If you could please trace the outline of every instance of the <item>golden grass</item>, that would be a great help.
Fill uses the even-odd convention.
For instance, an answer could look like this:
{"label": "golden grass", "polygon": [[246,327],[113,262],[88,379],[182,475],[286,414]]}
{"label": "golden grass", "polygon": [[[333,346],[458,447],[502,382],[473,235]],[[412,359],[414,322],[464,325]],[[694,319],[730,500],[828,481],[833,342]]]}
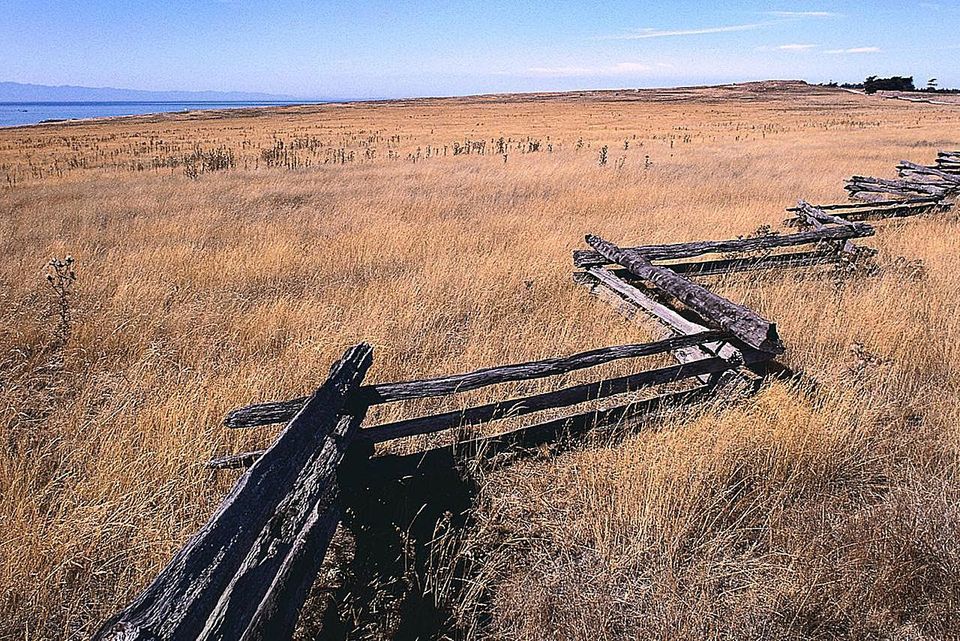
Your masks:
{"label": "golden grass", "polygon": [[[842,200],[842,178],[853,173],[889,176],[900,157],[928,163],[938,147],[960,148],[960,110],[790,87],[696,91],[684,101],[662,101],[658,92],[437,101],[279,109],[237,115],[146,118],[0,131],[0,595],[0,638],[82,638],[141,588],[214,508],[234,477],[212,477],[202,466],[212,456],[268,443],[273,430],[236,434],[218,425],[225,411],[247,402],[308,392],[347,345],[366,339],[375,345],[374,381],[401,380],[648,338],[570,282],[570,252],[588,231],[625,244],[736,236],[779,221],[798,196],[811,201]],[[464,612],[487,611],[478,633],[515,639],[617,637],[947,635],[960,633],[957,489],[960,333],[956,276],[960,271],[960,225],[952,214],[885,225],[874,240],[882,275],[848,282],[838,291],[830,278],[794,272],[724,278],[716,286],[777,321],[789,351],[783,361],[820,382],[818,390],[777,384],[744,404],[681,412],[634,438],[496,471],[486,480],[469,542],[485,560],[473,577],[493,591],[489,603],[460,603]],[[78,259],[72,332],[65,348],[56,346],[54,301],[43,275],[45,261],[68,253]],[[189,178],[178,160],[199,145],[231,150],[236,168]],[[266,166],[263,153],[297,145],[298,170]],[[896,258],[923,259],[926,273],[913,280]],[[484,140],[486,153],[453,155],[453,144]],[[602,145],[609,147],[609,164],[596,163]],[[503,136],[508,158],[492,151]]]}

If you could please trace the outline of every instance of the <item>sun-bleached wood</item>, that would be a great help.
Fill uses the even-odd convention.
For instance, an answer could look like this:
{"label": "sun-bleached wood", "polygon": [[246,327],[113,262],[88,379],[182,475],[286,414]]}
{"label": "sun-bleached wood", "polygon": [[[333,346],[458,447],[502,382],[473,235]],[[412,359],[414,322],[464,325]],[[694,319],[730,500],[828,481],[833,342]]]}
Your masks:
{"label": "sun-bleached wood", "polygon": [[623,266],[636,276],[649,281],[661,290],[685,304],[707,322],[731,333],[745,344],[758,350],[774,354],[784,352],[784,347],[779,338],[775,324],[761,317],[750,309],[726,299],[685,278],[666,267],[652,265],[646,258],[636,253],[627,253],[614,244],[595,235],[588,235],[585,241],[607,260]]}
{"label": "sun-bleached wood", "polygon": [[929,167],[910,162],[903,159],[898,166],[898,170],[901,176],[905,177],[915,174],[935,177],[951,185],[951,190],[960,188],[960,176],[946,172],[937,168]]}
{"label": "sun-bleached wood", "polygon": [[939,197],[943,197],[949,191],[940,186],[921,182],[898,179],[883,179],[860,176],[853,176],[844,187],[850,192],[900,193],[907,195],[926,194]]}
{"label": "sun-bleached wood", "polygon": [[[586,270],[588,274],[614,292],[649,314],[672,332],[679,335],[694,335],[707,330],[705,326],[694,322],[648,296],[638,288],[620,279],[604,268],[593,268]],[[731,345],[729,341],[702,344],[683,352],[678,350],[675,354],[687,354],[689,358],[678,358],[682,363],[706,357],[717,356],[735,362],[745,362],[747,358],[743,351]]]}
{"label": "sun-bleached wood", "polygon": [[[885,206],[894,206],[898,207],[911,206],[920,206],[939,203],[941,199],[935,196],[926,196],[906,199],[890,200],[884,200],[875,202],[868,205],[861,203],[843,203],[821,204],[814,205],[817,209],[826,210],[859,209],[865,208],[872,209],[879,209]],[[788,207],[787,211],[795,212],[798,211],[798,207]]]}
{"label": "sun-bleached wood", "polygon": [[[705,328],[701,325],[694,323],[676,312],[652,299],[637,286],[625,282],[604,268],[592,268],[585,272],[575,272],[574,281],[585,286],[592,295],[609,304],[624,317],[658,336],[680,334]],[[757,380],[754,374],[748,369],[748,365],[770,360],[771,355],[743,345],[735,347],[729,342],[707,344],[674,351],[673,355],[681,364],[718,356],[733,363],[744,363],[720,376],[735,375],[746,388],[756,388]],[[702,383],[710,385],[717,383],[717,378],[713,374],[697,376]]]}
{"label": "sun-bleached wood", "polygon": [[754,271],[760,271],[785,268],[812,266],[833,263],[837,260],[836,252],[832,248],[809,251],[705,261],[662,264],[680,274],[695,276],[705,276]]}
{"label": "sun-bleached wood", "polygon": [[[725,333],[701,327],[698,331],[685,332],[685,335],[656,342],[608,347],[567,356],[523,363],[486,368],[463,374],[411,381],[362,386],[349,402],[354,405],[374,405],[408,399],[433,397],[468,391],[500,383],[536,379],[570,372],[621,359],[654,355],[713,341],[723,337]],[[250,427],[288,420],[306,402],[306,396],[289,400],[249,405],[230,412],[225,421],[228,427]],[[219,461],[217,466],[228,467],[228,461]]]}
{"label": "sun-bleached wood", "polygon": [[[716,253],[735,253],[760,251],[797,245],[813,244],[828,241],[869,236],[874,233],[873,228],[864,223],[842,228],[838,227],[787,234],[779,234],[749,238],[713,241],[703,241],[647,246],[625,247],[620,249],[628,256],[636,255],[650,261],[674,260]],[[594,250],[574,250],[574,266],[582,268],[607,265],[610,261]]]}
{"label": "sun-bleached wood", "polygon": [[[809,204],[803,200],[799,200],[797,207],[799,216],[807,225],[819,230],[826,229],[828,224],[847,226],[854,224],[844,219],[830,214]],[[852,257],[856,256],[856,247],[851,239],[846,239],[842,241],[838,241],[838,250],[847,256]]]}
{"label": "sun-bleached wood", "polygon": [[[830,212],[834,216],[851,222],[855,222],[915,216],[930,213],[942,213],[951,210],[954,205],[936,197],[931,197],[917,200],[907,199],[900,201],[883,200],[879,194],[873,194],[879,201],[825,205],[814,205],[818,210]],[[803,226],[805,218],[797,216],[783,220],[784,225],[790,227]],[[788,211],[797,212],[797,208],[788,208]]]}
{"label": "sun-bleached wood", "polygon": [[[660,338],[696,333],[707,329],[703,326],[692,322],[673,311],[646,297],[633,287],[625,283],[604,268],[591,268],[590,272],[597,273],[577,272],[573,275],[575,281],[588,287],[592,294],[611,305],[622,315],[647,329],[652,336]],[[679,348],[670,352],[680,364],[719,356],[732,361],[743,358],[740,352],[726,342]],[[629,294],[618,293],[614,290],[619,286],[634,290],[637,298],[645,299],[643,305],[635,301],[628,301]],[[702,374],[697,377],[704,385],[710,381],[712,374]],[[647,312],[642,316],[638,315],[639,311]],[[600,279],[608,281],[605,285]]]}
{"label": "sun-bleached wood", "polygon": [[290,638],[300,608],[312,583],[340,517],[337,501],[336,470],[364,415],[346,413],[346,399],[357,390],[372,361],[372,348],[364,343],[351,348],[333,365],[329,377],[283,430],[272,445],[240,479],[209,521],[193,536],[149,586],[132,603],[104,624],[95,637],[98,641],[193,641],[199,639],[266,640]]}

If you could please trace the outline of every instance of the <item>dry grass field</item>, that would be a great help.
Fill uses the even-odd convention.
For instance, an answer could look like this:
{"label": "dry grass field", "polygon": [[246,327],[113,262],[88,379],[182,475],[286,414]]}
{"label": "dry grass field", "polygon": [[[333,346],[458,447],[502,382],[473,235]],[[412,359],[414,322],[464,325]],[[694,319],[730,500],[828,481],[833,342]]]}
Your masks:
{"label": "dry grass field", "polygon": [[[233,406],[311,391],[346,346],[365,339],[375,345],[373,381],[401,380],[644,340],[648,336],[571,282],[571,252],[589,231],[625,245],[732,237],[779,224],[795,200],[842,201],[844,178],[854,173],[890,177],[899,158],[929,163],[938,148],[960,148],[960,108],[872,98],[789,83],[696,90],[598,92],[298,107],[0,129],[0,639],[81,639],[143,587],[206,518],[237,476],[203,469],[210,457],[268,443],[275,430],[228,432],[219,422]],[[750,400],[682,409],[620,438],[476,472],[479,487],[467,528],[446,535],[458,575],[440,553],[428,573],[405,583],[450,616],[443,635],[501,639],[742,638],[956,639],[960,631],[960,222],[954,213],[877,225],[878,274],[839,281],[821,270],[737,275],[714,282],[716,289],[776,320],[788,350],[781,361],[804,374],[796,383],[772,382]],[[358,607],[350,638],[403,637],[395,610]],[[49,260],[74,257],[65,305],[46,279]]]}

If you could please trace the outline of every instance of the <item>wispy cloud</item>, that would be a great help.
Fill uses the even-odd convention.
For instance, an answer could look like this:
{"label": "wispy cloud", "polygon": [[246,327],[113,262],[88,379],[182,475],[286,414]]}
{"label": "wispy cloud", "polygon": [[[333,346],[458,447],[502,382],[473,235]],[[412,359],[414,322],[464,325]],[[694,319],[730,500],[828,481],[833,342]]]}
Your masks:
{"label": "wispy cloud", "polygon": [[763,14],[776,19],[760,22],[682,29],[669,29],[647,28],[636,30],[628,33],[608,36],[602,39],[615,40],[636,40],[654,38],[706,35],[748,31],[761,29],[782,24],[786,22],[814,18],[834,18],[841,17],[841,14],[827,11],[768,11]]}
{"label": "wispy cloud", "polygon": [[761,52],[773,52],[777,51],[786,52],[804,52],[811,51],[820,47],[818,44],[791,43],[773,46],[767,45],[757,46],[754,51]]}
{"label": "wispy cloud", "polygon": [[775,24],[774,22],[762,22],[745,24],[689,29],[678,29],[672,30],[649,28],[641,29],[630,33],[610,36],[604,39],[619,40],[637,40],[641,39],[686,36],[736,32],[760,29]]}
{"label": "wispy cloud", "polygon": [[792,44],[785,44],[774,47],[775,50],[782,51],[806,51],[814,49],[819,46],[815,44]]}
{"label": "wispy cloud", "polygon": [[842,14],[826,11],[770,11],[765,14],[781,18],[789,18],[793,19],[802,18],[834,18],[841,17]]}
{"label": "wispy cloud", "polygon": [[532,67],[526,70],[529,74],[556,77],[603,76],[619,76],[644,74],[659,70],[672,69],[672,65],[665,63],[658,63],[650,64],[639,62],[620,62],[612,65],[600,66],[576,65],[549,67]]}
{"label": "wispy cloud", "polygon": [[874,47],[860,47],[841,49],[837,49],[827,50],[826,53],[831,54],[858,54],[877,53],[882,50],[878,47]]}

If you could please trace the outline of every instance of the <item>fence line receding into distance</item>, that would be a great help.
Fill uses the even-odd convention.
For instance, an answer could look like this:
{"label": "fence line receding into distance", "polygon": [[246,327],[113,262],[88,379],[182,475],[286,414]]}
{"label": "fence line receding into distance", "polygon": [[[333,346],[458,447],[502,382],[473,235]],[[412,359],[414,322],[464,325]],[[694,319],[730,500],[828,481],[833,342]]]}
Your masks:
{"label": "fence line receding into distance", "polygon": [[[286,423],[269,449],[226,456],[210,462],[212,468],[246,468],[218,509],[141,594],[104,624],[95,638],[119,641],[268,640],[289,639],[342,516],[337,477],[345,461],[363,472],[378,443],[439,432],[450,434],[456,443],[458,428],[548,411],[555,415],[539,423],[491,436],[474,437],[459,446],[467,453],[559,439],[570,433],[616,423],[667,402],[679,402],[731,390],[754,390],[785,348],[775,324],[749,308],[717,294],[695,281],[694,277],[759,270],[835,265],[858,260],[872,251],[853,243],[876,233],[868,221],[944,212],[953,206],[944,199],[960,193],[960,152],[939,152],[935,167],[901,162],[899,180],[852,177],[846,187],[852,198],[867,202],[820,205],[800,201],[785,224],[800,230],[727,240],[624,247],[594,235],[585,237],[589,248],[574,251],[575,281],[634,321],[646,324],[658,341],[614,346],[556,358],[487,368],[463,374],[395,383],[363,384],[374,359],[372,347],[362,343],[348,349],[313,394],[284,401],[254,404],[230,412],[224,423],[230,428],[245,428]],[[521,397],[364,427],[368,407],[404,400],[453,395],[502,383],[548,378],[617,361],[670,354],[677,363]],[[642,401],[624,395],[658,387],[656,396]],[[665,389],[680,381],[687,385],[678,391]]]}

